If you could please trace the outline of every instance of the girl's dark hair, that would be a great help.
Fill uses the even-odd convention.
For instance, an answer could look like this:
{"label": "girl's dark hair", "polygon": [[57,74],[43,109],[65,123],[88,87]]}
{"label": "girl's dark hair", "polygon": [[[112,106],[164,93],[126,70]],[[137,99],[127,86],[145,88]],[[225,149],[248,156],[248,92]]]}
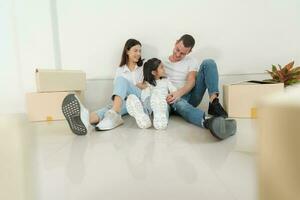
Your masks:
{"label": "girl's dark hair", "polygon": [[143,70],[144,82],[146,81],[150,84],[154,86],[156,86],[155,76],[152,73],[152,71],[158,70],[157,69],[161,63],[161,60],[160,60],[156,58],[152,58],[148,60],[147,60],[144,65]]}
{"label": "girl's dark hair", "polygon": [[[138,45],[142,46],[140,42],[138,40],[134,39],[128,39],[125,44],[123,50],[120,64],[119,66],[121,67],[126,64],[128,64],[128,60],[129,60],[128,58],[127,51],[129,51],[133,46]],[[143,65],[143,59],[140,58],[137,63],[137,64],[139,67]]]}

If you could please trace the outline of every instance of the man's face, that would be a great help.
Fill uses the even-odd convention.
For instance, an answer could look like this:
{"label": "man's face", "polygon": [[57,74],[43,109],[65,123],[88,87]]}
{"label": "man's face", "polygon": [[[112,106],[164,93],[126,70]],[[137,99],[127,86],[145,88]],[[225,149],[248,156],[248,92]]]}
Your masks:
{"label": "man's face", "polygon": [[182,60],[186,55],[190,53],[191,49],[190,47],[186,48],[188,47],[185,47],[182,41],[178,42],[176,42],[176,43],[173,50],[173,58],[175,62]]}

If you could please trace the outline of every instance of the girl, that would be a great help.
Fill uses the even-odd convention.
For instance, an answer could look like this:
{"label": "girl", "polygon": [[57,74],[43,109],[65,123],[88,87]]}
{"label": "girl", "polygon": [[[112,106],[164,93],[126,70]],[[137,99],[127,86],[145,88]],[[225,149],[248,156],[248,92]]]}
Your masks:
{"label": "girl", "polygon": [[128,96],[126,104],[128,113],[136,119],[137,125],[141,128],[148,128],[151,126],[151,122],[149,116],[153,112],[153,126],[157,129],[164,129],[167,127],[169,114],[169,108],[166,99],[169,93],[177,91],[173,85],[165,76],[165,70],[161,60],[156,58],[152,58],[147,61],[144,65],[143,73],[144,77],[144,84],[146,88],[142,90],[141,98],[142,103],[137,96],[133,95]]}
{"label": "girl", "polygon": [[141,44],[138,40],[132,39],[126,41],[123,51],[120,64],[116,71],[114,82],[114,86],[113,93],[111,97],[112,103],[103,108],[89,114],[89,111],[82,105],[77,97],[73,94],[67,95],[63,101],[62,108],[63,113],[68,122],[72,132],[78,135],[83,135],[87,134],[89,125],[90,124],[94,125],[96,130],[109,130],[114,128],[123,124],[124,122],[121,116],[127,114],[127,112],[125,104],[125,100],[129,94],[133,94],[140,97],[143,86],[143,67],[142,69],[143,61],[141,58]]}

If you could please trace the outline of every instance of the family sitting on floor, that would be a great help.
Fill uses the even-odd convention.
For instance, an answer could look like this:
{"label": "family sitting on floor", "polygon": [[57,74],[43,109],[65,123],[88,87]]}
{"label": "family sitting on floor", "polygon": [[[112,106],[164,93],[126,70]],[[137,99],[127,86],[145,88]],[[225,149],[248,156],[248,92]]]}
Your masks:
{"label": "family sitting on floor", "polygon": [[[112,103],[94,112],[90,113],[81,103],[77,97],[73,94],[67,95],[63,101],[62,108],[63,113],[73,133],[80,135],[87,135],[90,123],[97,131],[114,129],[124,123],[122,116],[128,114],[135,118],[138,127],[143,128],[148,128],[153,125],[157,129],[166,129],[168,124],[169,113],[179,115],[188,122],[200,127],[209,129],[212,135],[221,140],[225,139],[235,134],[236,130],[236,121],[233,119],[227,119],[228,115],[219,102],[218,96],[219,94],[219,81],[217,65],[214,60],[208,59],[204,60],[199,67],[196,60],[188,55],[192,50],[195,44],[195,40],[191,35],[185,34],[178,39],[175,43],[172,54],[164,59],[152,58],[148,60],[143,64],[143,60],[141,56],[141,44],[138,40],[130,39],[126,41],[121,58],[120,64],[116,71],[114,82],[113,92],[111,97]],[[207,88],[210,98],[208,112],[213,117],[208,117],[202,109],[197,108],[203,97]]]}

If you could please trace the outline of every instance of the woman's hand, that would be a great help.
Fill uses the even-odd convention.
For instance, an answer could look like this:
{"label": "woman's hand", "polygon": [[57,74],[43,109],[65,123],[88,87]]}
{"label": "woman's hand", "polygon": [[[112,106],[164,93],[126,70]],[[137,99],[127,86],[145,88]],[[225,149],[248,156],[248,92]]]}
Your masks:
{"label": "woman's hand", "polygon": [[137,83],[136,86],[140,89],[142,90],[147,88],[148,87],[146,83],[140,82],[142,83]]}
{"label": "woman's hand", "polygon": [[181,95],[180,91],[174,91],[176,92],[172,92],[167,96],[166,100],[168,104],[172,104],[179,100],[181,98],[182,94]]}

